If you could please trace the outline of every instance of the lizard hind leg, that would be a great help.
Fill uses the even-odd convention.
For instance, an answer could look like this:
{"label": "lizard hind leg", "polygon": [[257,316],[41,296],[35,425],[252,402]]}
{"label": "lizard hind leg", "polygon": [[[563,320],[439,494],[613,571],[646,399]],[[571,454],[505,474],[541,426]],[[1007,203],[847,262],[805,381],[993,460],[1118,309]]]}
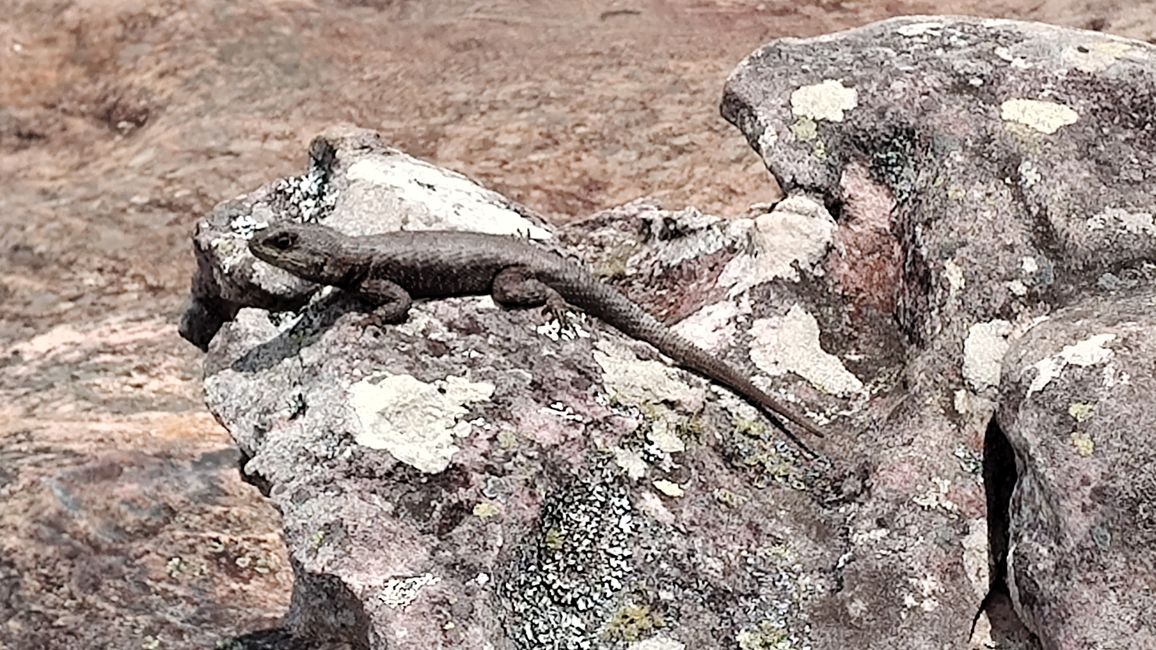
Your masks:
{"label": "lizard hind leg", "polygon": [[534,276],[529,269],[519,266],[513,266],[502,270],[496,275],[492,284],[491,293],[496,303],[506,308],[527,308],[544,306],[547,312],[562,322],[569,310],[565,301],[557,291]]}
{"label": "lizard hind leg", "polygon": [[557,295],[555,291],[535,277],[529,269],[519,266],[510,266],[497,273],[492,283],[491,292],[494,301],[503,307],[512,308],[527,308],[545,305],[551,300],[551,294]]}

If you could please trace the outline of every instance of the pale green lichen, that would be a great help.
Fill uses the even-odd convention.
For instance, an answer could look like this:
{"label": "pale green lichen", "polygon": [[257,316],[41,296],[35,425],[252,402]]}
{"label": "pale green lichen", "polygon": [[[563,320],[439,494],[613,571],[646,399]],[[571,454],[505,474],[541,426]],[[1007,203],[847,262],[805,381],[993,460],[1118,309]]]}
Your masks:
{"label": "pale green lichen", "polygon": [[1088,419],[1092,414],[1094,410],[1094,404],[1088,403],[1077,403],[1070,404],[1069,411],[1069,415],[1077,422],[1082,422]]}
{"label": "pale green lichen", "polygon": [[816,160],[823,161],[829,157],[824,143],[821,139],[817,139],[814,143],[811,150],[811,154]]}
{"label": "pale green lichen", "polygon": [[508,430],[502,430],[497,434],[496,439],[499,445],[504,449],[512,449],[518,445],[519,438],[516,432]]}
{"label": "pale green lichen", "polygon": [[816,139],[818,135],[817,124],[814,120],[808,117],[800,117],[793,122],[790,127],[793,134],[799,141],[811,141]]}
{"label": "pale green lichen", "polygon": [[629,267],[628,261],[633,253],[633,246],[619,246],[605,255],[599,263],[592,268],[594,273],[600,280],[609,281],[626,277]]}
{"label": "pale green lichen", "polygon": [[723,488],[718,488],[711,493],[715,499],[720,503],[730,508],[736,508],[740,506],[749,499],[730,490]]}
{"label": "pale green lichen", "polygon": [[1077,453],[1082,457],[1090,457],[1094,452],[1095,447],[1094,442],[1088,434],[1083,432],[1073,432],[1070,437],[1071,442]]}
{"label": "pale green lichen", "polygon": [[663,402],[671,402],[697,408],[703,400],[702,391],[692,387],[684,380],[680,371],[668,364],[658,361],[640,360],[622,345],[606,341],[598,341],[593,357],[602,370],[604,382],[613,401],[648,410],[647,417],[656,418],[667,417],[654,407]]}
{"label": "pale green lichen", "polygon": [[565,538],[562,532],[555,528],[550,528],[545,531],[543,537],[543,543],[545,547],[553,551],[561,551],[565,545]]}
{"label": "pale green lichen", "polygon": [[740,461],[744,466],[757,470],[762,480],[782,484],[789,483],[795,472],[795,467],[790,459],[772,450],[759,450],[741,458]]}
{"label": "pale green lichen", "polygon": [[653,611],[648,605],[628,604],[618,609],[607,622],[603,637],[609,640],[619,640],[629,642],[637,641],[652,634],[666,625],[662,615]]}
{"label": "pale green lichen", "polygon": [[769,622],[762,622],[755,629],[740,631],[736,638],[740,650],[792,650],[797,647],[793,644],[788,631]]}
{"label": "pale green lichen", "polygon": [[768,431],[766,424],[762,421],[739,417],[735,417],[733,423],[734,429],[737,434],[751,437],[761,439],[765,437]]}
{"label": "pale green lichen", "polygon": [[475,505],[472,511],[474,515],[482,519],[487,519],[496,516],[501,512],[498,506],[491,502],[487,501],[482,501]]}
{"label": "pale green lichen", "polygon": [[688,418],[679,421],[676,432],[680,439],[687,440],[696,441],[700,439],[705,431],[705,426],[700,416],[697,414]]}

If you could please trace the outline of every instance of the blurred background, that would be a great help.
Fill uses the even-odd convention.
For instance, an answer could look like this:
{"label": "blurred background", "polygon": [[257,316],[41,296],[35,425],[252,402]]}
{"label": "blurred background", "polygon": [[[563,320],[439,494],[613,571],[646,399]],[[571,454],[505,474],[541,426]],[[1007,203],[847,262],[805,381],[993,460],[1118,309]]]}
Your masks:
{"label": "blurred background", "polygon": [[[292,578],[279,538],[277,514],[238,475],[236,453],[227,435],[205,411],[200,396],[201,354],[175,334],[192,269],[190,228],[218,202],[304,169],[308,140],[329,124],[344,122],[379,130],[395,147],[463,172],[560,223],[643,196],[728,217],[778,197],[778,188],[740,135],[718,116],[724,79],[742,58],[773,37],[818,35],[897,15],[943,12],[949,6],[927,0],[571,0],[560,2],[517,0],[159,0],[0,0],[0,650],[52,648],[211,648],[243,633],[274,627],[287,604]],[[950,7],[953,13],[1035,20],[1156,41],[1156,0],[966,0]]]}

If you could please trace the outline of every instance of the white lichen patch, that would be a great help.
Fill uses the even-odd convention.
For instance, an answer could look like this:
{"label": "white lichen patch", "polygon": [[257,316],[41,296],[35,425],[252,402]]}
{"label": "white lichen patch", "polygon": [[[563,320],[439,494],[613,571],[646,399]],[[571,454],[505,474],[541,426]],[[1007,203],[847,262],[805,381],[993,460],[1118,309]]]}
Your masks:
{"label": "white lichen patch", "polygon": [[907,37],[912,37],[926,35],[939,35],[944,27],[944,23],[935,21],[927,21],[908,24],[898,27],[896,31],[901,35]]}
{"label": "white lichen patch", "polygon": [[679,641],[670,638],[664,635],[658,635],[644,640],[631,643],[626,650],[686,650],[685,644]]}
{"label": "white lichen patch", "polygon": [[668,454],[675,453],[683,453],[686,449],[685,442],[679,437],[675,431],[668,427],[656,427],[651,428],[647,435],[648,440],[658,449]]}
{"label": "white lichen patch", "polygon": [[394,199],[404,205],[415,206],[415,214],[427,214],[436,216],[438,228],[475,231],[497,234],[526,235],[533,239],[550,239],[551,233],[532,222],[510,207],[502,196],[478,185],[463,175],[446,170],[405,155],[367,157],[356,161],[347,169],[346,176],[350,181],[361,181],[380,187],[388,188]]}
{"label": "white lichen patch", "polygon": [[654,488],[663,494],[669,497],[675,498],[683,496],[685,493],[684,489],[678,484],[667,480],[660,479],[652,482]]}
{"label": "white lichen patch", "polygon": [[732,297],[758,284],[778,278],[798,280],[800,269],[818,274],[822,271],[816,266],[832,243],[836,226],[834,219],[823,205],[812,199],[802,196],[792,196],[782,201],[770,212],[757,217],[751,233],[755,254],[737,256],[729,262],[720,275],[719,284],[729,285],[728,295]]}
{"label": "white lichen patch", "polygon": [[1101,72],[1110,67],[1121,58],[1129,54],[1133,48],[1130,44],[1119,42],[1102,42],[1086,45],[1065,47],[1061,53],[1061,60],[1064,65],[1072,67],[1083,72],[1092,74]]}
{"label": "white lichen patch", "polygon": [[964,345],[964,354],[962,370],[963,376],[978,393],[999,385],[1002,361],[1010,345],[1008,340],[1013,328],[1009,321],[996,319],[988,322],[975,324],[970,327]]}
{"label": "white lichen patch", "polygon": [[577,312],[567,312],[560,318],[553,318],[535,327],[535,332],[553,341],[585,339],[591,336],[591,332],[581,326],[581,320]]}
{"label": "white lichen patch", "polygon": [[959,291],[966,287],[966,280],[960,266],[956,263],[954,259],[949,259],[944,264],[944,276],[948,283],[949,289],[949,294],[952,298],[959,293]]}
{"label": "white lichen patch", "polygon": [[734,300],[723,300],[703,307],[674,325],[673,329],[682,336],[694,341],[707,350],[725,348],[733,343],[737,334],[737,327],[736,323],[739,312],[738,306]]}
{"label": "white lichen patch", "polygon": [[771,151],[778,145],[778,134],[771,128],[766,128],[760,135],[758,139],[760,150],[766,157],[766,153]]}
{"label": "white lichen patch", "polygon": [[971,393],[965,389],[959,389],[955,391],[953,399],[953,407],[958,414],[965,415],[971,412],[972,406]]}
{"label": "white lichen patch", "polygon": [[951,484],[950,480],[937,478],[933,480],[933,486],[921,494],[912,497],[912,501],[926,509],[933,510],[937,509],[949,512],[958,512],[958,506],[947,497]]}
{"label": "white lichen patch", "polygon": [[1005,284],[1010,293],[1018,297],[1022,297],[1026,295],[1028,291],[1027,287],[1021,280],[1014,280]]}
{"label": "white lichen patch", "polygon": [[997,57],[1009,63],[1012,68],[1023,70],[1031,69],[1032,65],[1025,58],[1012,53],[1008,47],[1001,46],[996,48],[992,51]]}
{"label": "white lichen patch", "polygon": [[441,580],[429,573],[418,576],[399,578],[392,578],[385,583],[377,595],[377,599],[390,608],[397,609],[407,606],[416,600],[422,589],[428,586],[436,584]]}
{"label": "white lichen patch", "polygon": [[1043,177],[1041,173],[1034,163],[1030,160],[1025,160],[1021,162],[1018,170],[1021,181],[1021,185],[1025,188],[1031,188],[1037,183],[1041,181]]}
{"label": "white lichen patch", "polygon": [[851,396],[861,393],[864,388],[863,382],[847,369],[839,358],[822,350],[819,339],[819,328],[816,319],[802,307],[796,303],[784,317],[755,320],[751,328],[752,341],[751,360],[764,372],[771,375],[780,375],[793,371],[826,393],[842,396]]}
{"label": "white lichen patch", "polygon": [[1112,207],[1106,209],[1087,220],[1087,228],[1092,231],[1108,228],[1115,228],[1133,234],[1156,237],[1156,225],[1153,214],[1148,212],[1132,212],[1124,209]]}
{"label": "white lichen patch", "polygon": [[932,612],[939,608],[940,604],[936,597],[944,592],[944,588],[937,578],[931,575],[927,575],[919,578],[907,578],[914,591],[905,594],[903,600],[904,606],[909,609],[917,607],[926,612]]}
{"label": "white lichen patch", "polygon": [[1026,99],[1012,99],[1003,102],[1000,107],[1002,120],[1021,124],[1045,134],[1054,134],[1061,128],[1075,123],[1080,115],[1070,107],[1055,102]]}
{"label": "white lichen patch", "polygon": [[695,410],[703,401],[703,392],[683,381],[680,371],[672,365],[658,361],[640,360],[626,348],[610,341],[598,341],[595,346],[594,359],[602,369],[604,383],[612,397],[623,403],[643,407],[665,402],[676,403]]}
{"label": "white lichen patch", "polygon": [[1116,339],[1116,334],[1106,333],[1093,336],[1073,345],[1065,347],[1060,354],[1060,358],[1068,364],[1086,367],[1103,363],[1110,359],[1113,355],[1113,351],[1102,346]]}
{"label": "white lichen patch", "polygon": [[1033,365],[1036,371],[1036,375],[1029,386],[1028,395],[1041,391],[1054,379],[1059,376],[1066,366],[1071,365],[1087,367],[1104,363],[1111,359],[1114,353],[1111,349],[1103,346],[1116,338],[1115,334],[1106,333],[1091,336],[1077,343],[1065,346],[1058,355],[1046,357]]}
{"label": "white lichen patch", "polygon": [[1035,274],[1039,269],[1038,262],[1034,257],[1026,256],[1021,259],[1021,268],[1025,274]]}
{"label": "white lichen patch", "polygon": [[454,442],[456,436],[469,432],[470,425],[457,419],[467,414],[466,404],[488,400],[493,394],[495,385],[485,382],[469,382],[463,377],[448,377],[443,381],[425,383],[408,374],[387,376],[363,380],[350,387],[350,403],[361,426],[354,436],[357,443],[373,449],[386,450],[399,461],[427,473],[438,473],[445,469],[458,449]]}
{"label": "white lichen patch", "polygon": [[840,81],[827,79],[819,83],[800,87],[791,94],[790,101],[793,114],[797,117],[806,117],[817,121],[822,120],[841,122],[844,118],[844,113],[857,107],[857,90],[846,87]]}
{"label": "white lichen patch", "polygon": [[613,451],[615,463],[619,468],[623,470],[630,479],[637,480],[645,476],[648,466],[640,452],[630,449],[615,447]]}
{"label": "white lichen patch", "polygon": [[852,545],[860,546],[874,543],[889,537],[891,533],[889,529],[880,527],[867,530],[853,532],[851,536]]}

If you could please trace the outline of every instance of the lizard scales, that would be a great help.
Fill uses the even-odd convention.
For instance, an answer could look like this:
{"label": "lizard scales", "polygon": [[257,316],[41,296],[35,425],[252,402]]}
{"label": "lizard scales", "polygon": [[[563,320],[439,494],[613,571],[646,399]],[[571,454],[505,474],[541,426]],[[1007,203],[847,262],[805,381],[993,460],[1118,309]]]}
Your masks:
{"label": "lizard scales", "polygon": [[459,231],[400,231],[359,237],[347,236],[325,225],[282,222],[257,232],[249,242],[250,251],[259,259],[308,281],[335,286],[359,295],[374,303],[383,319],[396,322],[404,319],[413,299],[491,294],[496,302],[504,307],[562,306],[563,302],[594,316],[631,337],[649,343],[678,364],[732,390],[763,411],[794,443],[812,453],[779,419],[787,419],[815,436],[822,437],[820,429],[756,386],[740,371],[683,337],[615,289],[595,278],[587,269],[556,254],[511,236]]}

